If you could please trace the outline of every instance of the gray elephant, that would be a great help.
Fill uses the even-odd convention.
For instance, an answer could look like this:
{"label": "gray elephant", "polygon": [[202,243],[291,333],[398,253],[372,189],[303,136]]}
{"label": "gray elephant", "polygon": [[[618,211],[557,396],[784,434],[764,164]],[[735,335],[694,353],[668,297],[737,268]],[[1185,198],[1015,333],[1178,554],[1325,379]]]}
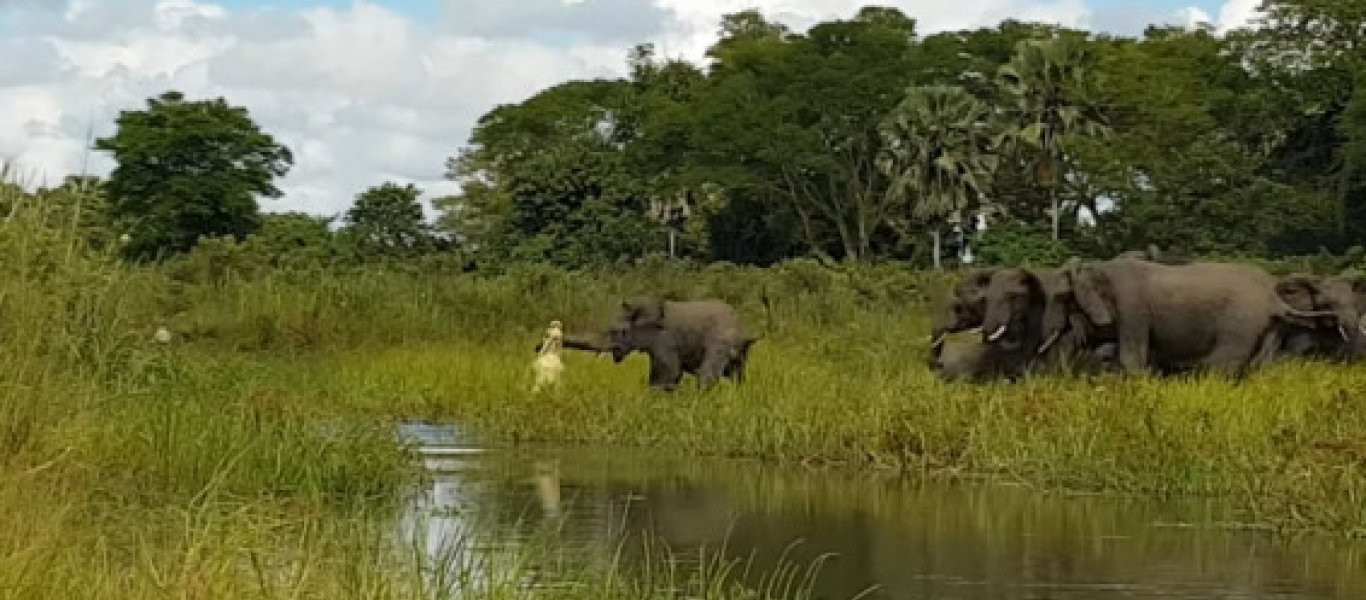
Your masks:
{"label": "gray elephant", "polygon": [[952,289],[949,301],[942,312],[936,318],[931,330],[931,355],[937,356],[947,335],[980,327],[985,313],[986,303],[986,292],[990,284],[994,269],[975,270],[955,284]]}
{"label": "gray elephant", "polygon": [[1275,292],[1276,278],[1254,266],[1211,262],[1169,265],[1143,260],[1122,258],[1094,264],[1076,264],[1065,270],[1078,307],[1095,327],[1114,327],[1118,346],[1119,368],[1126,373],[1148,372],[1153,368],[1166,372],[1180,372],[1192,369],[1209,369],[1239,379],[1251,369],[1272,359],[1279,346],[1279,324],[1284,322],[1310,327],[1315,319],[1325,315],[1291,309]]}
{"label": "gray elephant", "polygon": [[986,293],[986,309],[982,324],[982,343],[993,345],[1001,355],[1020,354],[1019,360],[1028,360],[1032,372],[1095,372],[1113,367],[1116,340],[1113,327],[1099,327],[1088,319],[1077,304],[1068,278],[1061,269],[1040,269],[1010,268],[996,271]]}
{"label": "gray elephant", "polygon": [[1188,264],[1196,261],[1192,258],[1180,254],[1162,251],[1155,245],[1151,244],[1144,250],[1134,250],[1123,252],[1115,257],[1117,259],[1134,259],[1173,265]]}
{"label": "gray elephant", "polygon": [[947,340],[940,343],[940,352],[930,357],[929,364],[930,369],[945,381],[957,381],[978,383],[996,379],[1013,380],[1025,375],[1025,366],[1019,359],[1020,353],[1004,353],[994,346],[975,340]]}
{"label": "gray elephant", "polygon": [[610,353],[616,363],[620,363],[634,351],[644,352],[649,358],[649,384],[652,388],[671,391],[676,389],[684,373],[696,375],[700,388],[707,389],[723,376],[742,383],[751,346],[758,338],[750,335],[734,309],[723,301],[712,299],[685,301],[671,301],[649,296],[622,301],[620,312],[604,333],[595,339],[567,335],[563,347],[581,350]]}
{"label": "gray elephant", "polygon": [[1334,317],[1322,319],[1315,328],[1290,327],[1281,346],[1282,353],[1291,356],[1321,358],[1339,361],[1352,361],[1366,355],[1366,323],[1362,319],[1366,306],[1366,277],[1327,277],[1296,273],[1282,278],[1276,285],[1276,293],[1291,307],[1306,312],[1318,311],[1331,313]]}

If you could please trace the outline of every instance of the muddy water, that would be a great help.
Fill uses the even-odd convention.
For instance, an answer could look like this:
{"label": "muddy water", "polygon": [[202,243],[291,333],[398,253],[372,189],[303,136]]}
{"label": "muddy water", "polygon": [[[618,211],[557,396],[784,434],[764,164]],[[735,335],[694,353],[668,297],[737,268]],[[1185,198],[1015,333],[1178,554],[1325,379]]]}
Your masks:
{"label": "muddy water", "polygon": [[752,560],[749,578],[755,579],[785,558],[802,566],[823,558],[813,588],[815,598],[867,598],[1044,599],[1267,598],[1290,599],[1366,598],[1366,543],[1321,538],[1288,540],[1230,526],[1230,513],[1213,502],[1160,503],[1099,497],[1046,494],[1014,486],[917,483],[900,478],[779,467],[752,462],[657,456],[639,449],[485,449],[451,429],[414,425],[403,433],[421,444],[433,481],[412,498],[403,532],[433,552],[458,538],[467,546],[506,548],[528,543],[557,545],[582,565],[607,565],[619,551],[630,566],[641,544],[621,543],[621,534],[662,541],[679,557],[695,556],[697,548],[721,550],[733,558]]}

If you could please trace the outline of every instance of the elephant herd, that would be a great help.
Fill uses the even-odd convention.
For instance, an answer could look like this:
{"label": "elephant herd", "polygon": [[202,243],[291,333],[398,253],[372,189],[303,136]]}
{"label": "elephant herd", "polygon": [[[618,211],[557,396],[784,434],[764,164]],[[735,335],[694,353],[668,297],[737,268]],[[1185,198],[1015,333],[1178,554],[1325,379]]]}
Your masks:
{"label": "elephant herd", "polygon": [[[1351,361],[1366,355],[1362,314],[1366,307],[1366,277],[1295,275],[1279,278],[1253,265],[1200,261],[1163,255],[1154,249],[1126,252],[1108,261],[1086,262],[1074,259],[1060,268],[1000,268],[973,272],[954,285],[945,311],[936,319],[931,334],[930,368],[945,380],[1016,379],[1028,374],[1105,372],[1175,374],[1199,371],[1217,372],[1236,379],[1277,360],[1290,357]],[[949,333],[980,330],[980,339],[950,340]]]}
{"label": "elephant herd", "polygon": [[[1281,358],[1295,357],[1350,361],[1366,356],[1366,277],[1294,275],[1277,277],[1254,265],[1193,260],[1165,254],[1153,249],[1126,252],[1110,260],[1091,262],[1074,259],[1059,268],[1002,268],[974,271],[953,286],[945,312],[936,319],[930,336],[930,368],[945,380],[1017,379],[1030,374],[1106,372],[1172,374],[1211,370],[1236,379]],[[724,378],[742,381],[750,350],[755,341],[731,305],[716,299],[676,301],[646,296],[622,301],[618,314],[604,330],[589,337],[564,336],[563,348],[610,354],[618,364],[635,351],[649,356],[649,387],[674,391],[685,373],[694,375],[703,389]],[[980,339],[950,339],[950,333],[980,331]]]}

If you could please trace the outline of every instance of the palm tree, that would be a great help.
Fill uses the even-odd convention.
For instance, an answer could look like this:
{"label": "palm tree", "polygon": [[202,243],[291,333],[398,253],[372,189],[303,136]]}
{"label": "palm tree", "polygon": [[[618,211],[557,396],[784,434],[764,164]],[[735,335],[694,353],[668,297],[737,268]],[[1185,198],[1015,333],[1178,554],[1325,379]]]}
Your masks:
{"label": "palm tree", "polygon": [[1093,67],[1096,58],[1083,41],[1067,37],[1049,39],[1023,40],[1017,43],[1015,52],[1009,63],[999,68],[998,79],[1012,124],[1010,140],[1026,147],[1029,155],[1032,182],[1048,191],[1051,207],[1053,240],[1059,240],[1060,207],[1056,191],[1059,169],[1069,160],[1065,142],[1070,135],[1106,135],[1109,131],[1086,101],[1095,85]]}
{"label": "palm tree", "polygon": [[902,199],[914,196],[910,209],[913,216],[931,222],[934,267],[941,268],[941,226],[947,220],[960,223],[967,212],[980,206],[998,163],[995,150],[1000,137],[989,105],[961,88],[954,86],[911,86],[903,99],[882,122],[879,131],[884,145],[878,161],[879,168],[891,179],[890,192]]}

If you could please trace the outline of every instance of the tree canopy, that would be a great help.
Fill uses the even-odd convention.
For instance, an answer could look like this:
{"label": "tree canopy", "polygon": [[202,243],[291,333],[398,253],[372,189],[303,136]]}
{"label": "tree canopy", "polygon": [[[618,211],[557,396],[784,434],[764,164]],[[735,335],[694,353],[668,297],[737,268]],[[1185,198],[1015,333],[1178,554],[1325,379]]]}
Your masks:
{"label": "tree canopy", "polygon": [[[1009,19],[991,27],[921,34],[913,14],[873,5],[798,31],[755,9],[725,15],[703,64],[662,57],[647,43],[628,48],[622,77],[562,82],[484,114],[446,168],[460,192],[432,200],[439,218],[426,224],[415,187],[387,184],[358,195],[341,234],[360,255],[408,258],[453,247],[476,267],[535,261],[569,267],[618,264],[660,253],[685,260],[766,265],[789,258],[813,257],[824,262],[904,261],[921,267],[965,260],[1053,260],[1066,255],[1104,256],[1153,244],[1199,254],[1273,257],[1348,252],[1366,239],[1366,17],[1361,3],[1330,0],[1264,0],[1262,20],[1224,34],[1207,27],[1150,27],[1138,36],[1113,36]],[[245,112],[220,100],[192,102],[170,92],[120,116],[118,133],[96,145],[114,154],[119,168],[91,196],[131,238],[134,256],[183,251],[201,236],[245,236],[260,227],[255,198],[279,195],[272,182],[290,167],[290,153],[257,128]],[[282,218],[265,237],[289,246],[292,233],[322,239],[317,225]]]}
{"label": "tree canopy", "polygon": [[280,197],[273,180],[286,174],[293,161],[291,152],[258,127],[244,108],[229,105],[224,99],[189,101],[180,92],[170,91],[148,101],[145,109],[120,112],[115,135],[96,140],[95,149],[110,152],[117,163],[105,187],[110,201],[109,209],[118,227],[129,236],[128,251],[139,258],[186,251],[202,236],[245,236],[260,227],[258,197]]}

